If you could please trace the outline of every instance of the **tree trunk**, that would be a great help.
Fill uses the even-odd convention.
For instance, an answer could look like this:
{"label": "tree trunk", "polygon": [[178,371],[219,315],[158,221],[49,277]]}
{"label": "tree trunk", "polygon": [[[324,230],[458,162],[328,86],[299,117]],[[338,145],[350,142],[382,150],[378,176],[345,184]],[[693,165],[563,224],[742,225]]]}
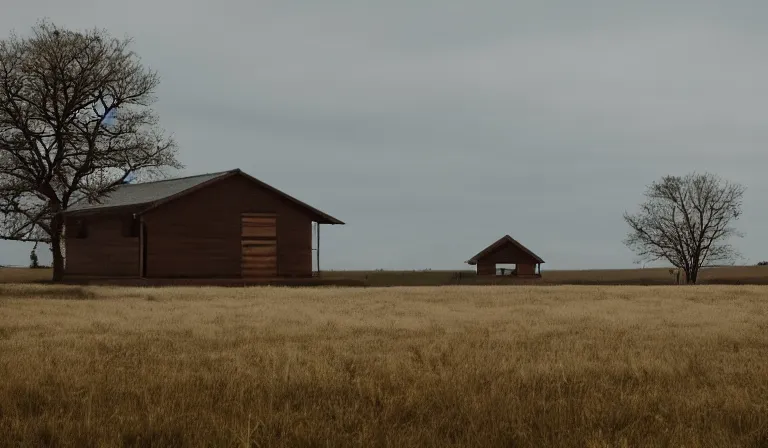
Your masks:
{"label": "tree trunk", "polygon": [[63,280],[64,272],[64,259],[61,246],[63,230],[63,220],[60,214],[57,213],[51,220],[51,246],[53,266],[53,282],[59,282]]}
{"label": "tree trunk", "polygon": [[686,274],[688,284],[695,284],[697,283],[698,273],[698,268],[694,267],[690,267],[690,272]]}

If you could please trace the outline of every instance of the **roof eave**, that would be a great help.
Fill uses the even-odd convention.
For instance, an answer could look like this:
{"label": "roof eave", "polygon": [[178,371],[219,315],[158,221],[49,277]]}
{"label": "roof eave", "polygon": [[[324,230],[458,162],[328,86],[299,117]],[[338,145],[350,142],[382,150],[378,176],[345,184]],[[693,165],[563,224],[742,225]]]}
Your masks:
{"label": "roof eave", "polygon": [[345,223],[335,218],[329,216],[325,219],[315,221],[320,224],[337,225],[345,225]]}
{"label": "roof eave", "polygon": [[113,206],[93,207],[84,209],[68,210],[61,211],[63,216],[82,216],[106,213],[109,213],[135,209],[137,210],[151,205],[153,203],[145,203]]}
{"label": "roof eave", "polygon": [[117,206],[95,207],[81,210],[65,211],[62,213],[68,216],[81,216],[94,214],[121,209],[128,209],[133,208],[142,209],[137,213],[140,215],[147,213],[165,204],[215,183],[232,177],[238,175],[242,176],[258,185],[271,191],[281,196],[307,211],[313,217],[315,221],[321,224],[340,225],[345,225],[344,222],[309,205],[264,182],[257,179],[244,172],[239,169],[234,169],[217,176],[174,194],[158,200],[143,203]]}
{"label": "roof eave", "polygon": [[494,251],[505,243],[513,244],[526,253],[538,264],[545,264],[544,260],[509,235],[506,235],[489,246],[478,253],[467,262],[469,264],[477,264],[478,261]]}
{"label": "roof eave", "polygon": [[241,170],[238,169],[225,172],[218,176],[212,178],[176,193],[153,202],[146,204],[149,205],[138,214],[142,215],[153,210],[162,205],[182,197],[206,187],[217,182],[231,177],[239,172]]}
{"label": "roof eave", "polygon": [[321,224],[344,225],[345,223],[340,220],[317,209],[302,201],[256,178],[246,173],[239,169],[236,169],[231,172],[232,175],[238,174],[255,183],[282,196],[302,208],[308,211],[317,218],[322,218],[315,221]]}

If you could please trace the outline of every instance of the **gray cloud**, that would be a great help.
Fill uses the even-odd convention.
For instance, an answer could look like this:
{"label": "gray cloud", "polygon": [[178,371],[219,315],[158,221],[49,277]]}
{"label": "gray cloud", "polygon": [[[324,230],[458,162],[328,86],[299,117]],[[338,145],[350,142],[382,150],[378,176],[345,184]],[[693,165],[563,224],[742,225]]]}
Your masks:
{"label": "gray cloud", "polygon": [[[22,32],[43,15],[70,27],[107,27],[116,35],[130,34],[142,59],[163,76],[157,106],[165,127],[176,134],[189,173],[238,167],[348,222],[347,226],[323,229],[323,266],[327,268],[461,268],[464,260],[504,233],[510,233],[547,260],[549,268],[628,267],[634,257],[620,242],[626,231],[620,214],[638,204],[645,185],[663,174],[710,170],[748,186],[744,216],[739,225],[748,235],[737,244],[751,263],[768,257],[768,241],[760,235],[768,216],[762,204],[768,185],[762,169],[768,159],[763,149],[768,141],[763,100],[768,92],[767,33],[768,5],[757,1],[681,1],[619,2],[604,0],[535,2],[389,1],[372,5],[349,1],[307,2],[161,2],[102,3],[29,1],[5,9],[0,26]],[[28,250],[25,246],[3,244],[0,263],[26,263]]]}

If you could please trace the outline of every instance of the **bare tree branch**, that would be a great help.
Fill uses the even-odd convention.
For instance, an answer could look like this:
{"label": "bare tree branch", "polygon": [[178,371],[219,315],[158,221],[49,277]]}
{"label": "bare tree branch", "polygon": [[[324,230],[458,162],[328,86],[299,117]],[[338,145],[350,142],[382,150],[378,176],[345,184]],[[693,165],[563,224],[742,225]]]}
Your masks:
{"label": "bare tree branch", "polygon": [[743,235],[730,225],[741,216],[742,199],[745,189],[741,185],[726,181],[713,174],[693,174],[683,177],[667,176],[649,186],[645,194],[646,200],[635,214],[624,213],[624,218],[631,230],[624,243],[644,261],[666,260],[685,271],[688,283],[696,283],[701,266],[731,263],[739,255],[728,242],[729,238]]}
{"label": "bare tree branch", "polygon": [[[162,175],[165,168],[181,166],[177,159],[175,142],[159,128],[159,119],[151,108],[159,81],[158,74],[144,67],[136,54],[129,49],[130,39],[115,39],[102,30],[70,31],[45,21],[36,24],[29,37],[23,38],[14,34],[0,42],[0,239],[51,243],[54,258],[54,278],[59,279],[63,273],[63,257],[60,246],[64,228],[61,213],[76,199],[96,200],[106,195],[133,173],[148,172]],[[117,123],[107,123],[107,117],[116,111]]]}

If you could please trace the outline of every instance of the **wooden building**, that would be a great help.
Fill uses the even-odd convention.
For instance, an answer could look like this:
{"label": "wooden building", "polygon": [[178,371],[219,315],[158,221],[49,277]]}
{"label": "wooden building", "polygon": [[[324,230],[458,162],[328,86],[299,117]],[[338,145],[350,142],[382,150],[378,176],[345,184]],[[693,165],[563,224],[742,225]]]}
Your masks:
{"label": "wooden building", "polygon": [[538,256],[510,236],[506,235],[495,242],[467,261],[468,264],[477,266],[477,275],[482,276],[505,275],[507,272],[497,272],[497,264],[514,264],[515,268],[510,270],[510,275],[518,277],[533,278],[540,277],[541,270],[540,268],[544,261]]}
{"label": "wooden building", "polygon": [[313,277],[312,224],[317,222],[317,251],[319,264],[319,224],[345,224],[340,221],[238,170],[223,172],[143,183],[121,185],[97,203],[82,201],[72,205],[65,213],[65,279],[93,278],[206,279],[272,279]]}

